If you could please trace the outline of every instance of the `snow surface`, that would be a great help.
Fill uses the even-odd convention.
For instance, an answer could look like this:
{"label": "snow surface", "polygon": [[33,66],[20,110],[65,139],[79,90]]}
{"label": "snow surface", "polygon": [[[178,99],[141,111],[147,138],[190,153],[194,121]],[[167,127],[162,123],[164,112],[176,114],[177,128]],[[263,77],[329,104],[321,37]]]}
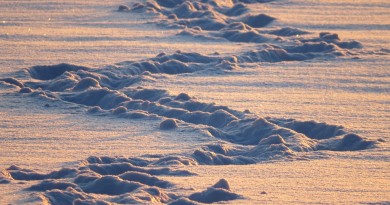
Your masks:
{"label": "snow surface", "polygon": [[339,203],[390,204],[390,145],[390,81],[389,62],[390,28],[389,3],[383,0],[367,1],[307,1],[219,0],[209,1],[179,0],[119,1],[91,1],[0,1],[0,48],[2,52],[0,78],[0,138],[1,142],[0,169],[0,203],[35,204],[126,204],[153,203],[180,204],[216,203],[233,204],[268,204]]}

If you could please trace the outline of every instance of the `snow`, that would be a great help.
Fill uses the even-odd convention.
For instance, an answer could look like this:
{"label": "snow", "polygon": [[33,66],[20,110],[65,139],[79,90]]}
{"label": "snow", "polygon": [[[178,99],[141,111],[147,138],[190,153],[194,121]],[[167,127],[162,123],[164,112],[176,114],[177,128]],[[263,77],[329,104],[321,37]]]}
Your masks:
{"label": "snow", "polygon": [[115,1],[61,2],[49,1],[0,1],[0,43],[2,68],[0,74],[0,141],[2,146],[0,157],[0,203],[97,204],[124,204],[153,203],[178,204],[218,203],[231,204],[378,203],[389,203],[390,166],[389,151],[390,118],[389,27],[389,3],[383,0],[367,1],[241,1],[221,0],[200,2],[192,0],[152,1]]}

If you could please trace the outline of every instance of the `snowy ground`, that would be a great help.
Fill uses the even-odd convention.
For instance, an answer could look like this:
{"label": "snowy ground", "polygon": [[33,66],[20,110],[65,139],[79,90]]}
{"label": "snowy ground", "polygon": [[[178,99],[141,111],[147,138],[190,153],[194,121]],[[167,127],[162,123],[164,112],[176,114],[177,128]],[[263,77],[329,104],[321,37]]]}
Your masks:
{"label": "snowy ground", "polygon": [[[197,53],[220,60],[233,55],[245,58],[246,52],[263,48],[267,45],[295,46],[294,37],[279,37],[287,41],[240,42],[219,38],[208,38],[220,32],[203,30],[200,38],[194,30],[185,36],[177,34],[183,30],[179,27],[167,29],[176,21],[165,21],[165,13],[138,11],[117,12],[118,5],[133,5],[136,1],[89,1],[85,3],[73,1],[0,1],[0,78],[17,79],[33,93],[19,93],[20,87],[0,80],[0,167],[3,171],[0,176],[0,203],[67,203],[57,196],[78,193],[84,197],[68,197],[90,203],[104,200],[113,203],[122,197],[122,203],[130,203],[134,197],[145,196],[146,185],[142,185],[139,193],[122,194],[120,190],[112,194],[100,189],[102,177],[87,183],[75,183],[75,178],[85,175],[95,176],[93,169],[103,165],[86,160],[89,156],[134,158],[154,161],[157,154],[161,158],[174,155],[182,162],[192,159],[195,165],[171,165],[172,161],[163,161],[169,166],[153,163],[141,166],[148,170],[166,167],[187,171],[197,175],[159,173],[158,179],[173,183],[174,187],[160,187],[159,191],[169,193],[166,198],[148,193],[155,199],[141,202],[170,202],[180,196],[188,197],[195,192],[200,192],[223,178],[229,182],[232,191],[219,196],[232,196],[239,195],[238,199],[219,203],[230,204],[289,204],[338,203],[353,204],[390,203],[390,72],[389,68],[390,30],[390,4],[385,0],[369,1],[278,1],[261,4],[247,4],[250,14],[264,13],[277,19],[262,29],[269,30],[290,27],[312,32],[296,39],[317,38],[319,32],[337,33],[343,42],[358,41],[364,48],[343,48],[337,51],[346,55],[338,56],[336,52],[318,50],[313,54],[316,58],[303,61],[258,62],[239,62],[231,71],[228,64],[189,63],[189,68],[202,68],[198,72],[179,74],[156,73],[134,76],[143,78],[129,88],[168,90],[171,99],[183,92],[194,98],[193,101],[227,106],[243,119],[248,120],[245,110],[260,118],[311,120],[345,127],[343,131],[361,136],[363,142],[375,142],[374,146],[367,149],[351,151],[331,151],[341,140],[341,136],[330,137],[331,143],[313,142],[311,138],[292,138],[301,142],[288,141],[289,134],[281,133],[289,150],[277,150],[266,157],[259,152],[269,148],[255,147],[257,143],[248,145],[236,138],[230,140],[210,134],[207,130],[214,127],[212,123],[193,123],[189,118],[172,115],[180,125],[176,130],[160,130],[159,125],[165,119],[157,109],[145,108],[146,117],[132,120],[115,106],[89,115],[91,107],[78,98],[76,90],[61,90],[59,81],[48,81],[35,79],[45,77],[45,71],[33,77],[25,70],[33,66],[66,63],[95,68],[88,71],[92,75],[109,75],[104,70],[117,71],[109,66],[122,62],[118,67],[134,69],[132,63],[143,61],[164,52],[169,56],[180,50],[185,57],[187,52]],[[224,155],[233,159],[233,163],[208,163],[190,154],[202,147],[220,143],[233,151]],[[49,173],[65,168],[80,170],[75,172],[70,171],[66,177],[41,176],[37,178],[35,173]],[[57,183],[54,187],[62,191],[55,192],[51,187],[42,190],[24,190],[46,181]],[[80,73],[72,71],[65,79],[68,87]],[[110,82],[111,90],[126,94],[126,88],[117,88]],[[247,157],[255,162],[240,166],[244,161],[236,155]],[[223,126],[220,130],[238,132],[239,128]],[[116,178],[110,186],[115,187],[124,182]],[[326,126],[319,132],[328,133],[330,128]],[[128,104],[125,113],[131,113],[132,106]],[[352,150],[353,146],[347,145],[339,148]],[[92,169],[81,174],[80,169]],[[58,182],[68,182],[64,188]],[[64,189],[75,185],[76,190]],[[217,1],[228,5],[231,1]],[[297,146],[307,151],[296,151]],[[320,144],[325,149],[317,149]],[[280,133],[273,127],[274,133]]]}

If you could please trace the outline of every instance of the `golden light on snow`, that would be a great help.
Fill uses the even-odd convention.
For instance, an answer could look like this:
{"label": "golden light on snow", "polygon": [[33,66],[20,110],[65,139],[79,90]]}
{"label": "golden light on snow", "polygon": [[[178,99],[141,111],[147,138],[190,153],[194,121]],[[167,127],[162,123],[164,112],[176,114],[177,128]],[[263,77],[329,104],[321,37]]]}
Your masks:
{"label": "golden light on snow", "polygon": [[[168,203],[178,199],[182,204],[190,200],[208,203],[221,201],[225,204],[334,204],[389,203],[389,123],[390,86],[389,61],[390,30],[389,3],[385,0],[363,1],[312,0],[280,1],[238,5],[232,0],[196,1],[189,0],[180,6],[168,4],[172,1],[149,0],[154,4],[147,4],[143,1],[51,1],[33,0],[29,1],[0,1],[0,124],[0,204],[21,204],[28,202],[57,204],[68,198],[71,203],[95,203],[105,201],[116,203]],[[119,13],[118,8],[122,4],[130,9]],[[260,25],[259,20],[268,22]]]}

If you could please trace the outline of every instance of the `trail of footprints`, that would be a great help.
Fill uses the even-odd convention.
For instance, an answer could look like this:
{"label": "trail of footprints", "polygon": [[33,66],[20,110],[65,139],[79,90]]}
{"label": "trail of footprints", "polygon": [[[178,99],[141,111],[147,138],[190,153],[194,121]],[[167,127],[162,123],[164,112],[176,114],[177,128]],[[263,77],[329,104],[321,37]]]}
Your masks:
{"label": "trail of footprints", "polygon": [[59,205],[64,204],[145,204],[153,203],[184,204],[212,203],[220,201],[232,200],[242,198],[242,196],[232,192],[227,181],[223,179],[220,180],[214,185],[201,192],[195,192],[187,196],[180,195],[176,192],[174,192],[169,188],[177,188],[173,183],[157,178],[162,175],[179,176],[192,176],[196,174],[183,170],[165,167],[161,168],[156,168],[157,164],[172,161],[187,164],[190,159],[156,158],[157,156],[146,157],[140,158],[129,158],[89,157],[81,166],[74,168],[66,168],[46,174],[37,173],[32,170],[19,168],[21,167],[12,166],[7,169],[0,172],[0,184],[6,184],[15,183],[14,180],[23,181],[37,181],[37,184],[30,186],[24,190],[35,192],[27,202],[47,203]]}
{"label": "trail of footprints", "polygon": [[301,61],[316,58],[330,58],[353,55],[353,50],[362,48],[361,43],[354,41],[343,41],[335,34],[324,32],[315,38],[305,38],[306,31],[295,28],[266,29],[265,27],[277,19],[264,14],[254,15],[249,14],[248,3],[265,3],[270,1],[233,0],[228,6],[219,1],[165,0],[158,0],[135,4],[131,7],[119,6],[119,12],[144,12],[162,16],[159,23],[166,27],[182,29],[178,34],[211,39],[223,39],[236,42],[259,43],[259,49],[227,56],[177,52],[172,54],[162,53],[153,58],[137,61],[129,61],[97,69],[67,64],[44,66],[35,66],[27,70],[28,80],[12,78],[0,79],[0,83],[10,84],[20,88],[19,92],[24,95],[38,96],[53,100],[60,100],[90,107],[87,113],[99,116],[111,115],[128,119],[152,118],[161,120],[160,127],[155,129],[172,130],[183,125],[202,125],[204,133],[208,133],[213,142],[194,149],[192,153],[176,155],[150,155],[134,158],[112,157],[89,157],[82,165],[72,168],[66,168],[46,174],[37,173],[33,170],[23,169],[14,165],[0,172],[0,184],[6,184],[33,180],[38,182],[25,190],[37,193],[30,200],[55,204],[138,204],[154,202],[172,204],[186,204],[211,203],[242,198],[239,194],[233,193],[227,181],[222,179],[212,186],[203,191],[185,195],[174,192],[172,188],[178,189],[175,184],[157,177],[161,175],[179,176],[190,176],[197,175],[177,167],[204,165],[240,165],[251,164],[266,160],[292,158],[299,152],[307,152],[320,150],[349,151],[368,149],[375,146],[376,142],[348,132],[341,126],[332,125],[311,121],[304,122],[291,119],[262,118],[250,113],[237,111],[214,103],[202,103],[185,93],[174,96],[166,90],[137,87],[140,82],[158,80],[157,75],[179,75],[185,73],[195,73],[202,74],[226,72],[239,69],[247,63],[291,61]]}

